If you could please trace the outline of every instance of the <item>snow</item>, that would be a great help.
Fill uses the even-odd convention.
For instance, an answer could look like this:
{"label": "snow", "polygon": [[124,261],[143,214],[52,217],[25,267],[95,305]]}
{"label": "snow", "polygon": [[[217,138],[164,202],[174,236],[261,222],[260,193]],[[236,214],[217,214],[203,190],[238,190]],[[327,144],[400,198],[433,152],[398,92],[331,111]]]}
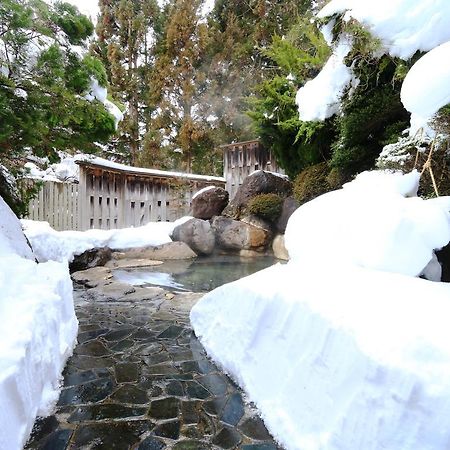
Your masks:
{"label": "snow", "polygon": [[371,0],[331,0],[318,14],[319,19],[338,14],[346,13],[346,17],[354,18],[366,27],[372,35],[379,39],[384,48],[393,56],[397,56],[406,60],[413,56],[417,50],[426,52],[443,43],[450,40],[450,28],[448,24],[450,20],[450,3],[446,0],[379,0],[375,3]]}
{"label": "snow", "polygon": [[450,103],[450,65],[448,62],[450,59],[450,41],[433,49],[417,61],[409,71],[403,83],[401,93],[401,100],[405,107],[411,114],[411,127],[410,134],[416,134],[420,128],[426,129],[427,124],[437,111],[444,106]]}
{"label": "snow", "polygon": [[258,169],[249,174],[249,176],[252,176],[260,172],[262,172],[269,173],[278,177],[281,178],[288,180],[289,178],[289,176],[285,174],[277,172],[270,171],[259,169]]}
{"label": "snow", "polygon": [[317,77],[309,81],[297,91],[296,102],[299,110],[300,120],[305,121],[321,121],[330,117],[339,112],[341,98],[348,87],[356,82],[352,69],[346,66],[344,62],[345,58],[351,50],[351,41],[349,37],[343,36],[340,40],[324,67]]}
{"label": "snow", "polygon": [[415,171],[407,175],[378,171],[363,174],[340,190],[320,197],[300,207],[289,220],[285,242],[291,258],[287,265],[276,265],[250,276],[218,288],[203,297],[191,310],[191,320],[194,330],[209,354],[246,392],[259,409],[268,429],[287,450],[343,450],[354,449],[377,450],[446,450],[450,439],[450,430],[446,422],[450,409],[450,344],[447,318],[450,313],[450,284],[415,278],[434,259],[433,251],[450,241],[450,197],[428,200],[415,197],[419,176]]}
{"label": "snow", "polygon": [[46,222],[27,220],[22,220],[24,231],[32,246],[37,259],[41,262],[52,260],[62,262],[72,261],[74,256],[92,248],[107,247],[116,250],[148,246],[156,246],[171,242],[170,236],[174,228],[193,217],[187,216],[173,222],[151,222],[141,227],[112,230],[101,230],[95,229],[84,231],[56,231]]}
{"label": "snow", "polygon": [[218,188],[215,186],[208,186],[206,187],[205,187],[196,192],[192,197],[192,201],[193,200],[197,197],[205,192],[209,191],[210,190]]}
{"label": "snow", "polygon": [[117,129],[118,123],[124,118],[123,114],[117,106],[113,103],[107,99],[107,91],[106,87],[100,86],[99,82],[95,78],[91,77],[91,81],[90,88],[89,92],[85,95],[85,99],[89,101],[93,101],[95,99],[102,103],[109,113],[113,116],[115,120],[115,125]]}
{"label": "snow", "polygon": [[52,262],[38,265],[20,230],[20,223],[0,197],[0,293],[0,332],[3,338],[0,343],[0,449],[17,450],[22,448],[28,437],[36,417],[50,415],[59,395],[61,376],[66,360],[71,354],[75,343],[78,324],[75,316],[72,295],[72,285],[69,274],[67,264]]}

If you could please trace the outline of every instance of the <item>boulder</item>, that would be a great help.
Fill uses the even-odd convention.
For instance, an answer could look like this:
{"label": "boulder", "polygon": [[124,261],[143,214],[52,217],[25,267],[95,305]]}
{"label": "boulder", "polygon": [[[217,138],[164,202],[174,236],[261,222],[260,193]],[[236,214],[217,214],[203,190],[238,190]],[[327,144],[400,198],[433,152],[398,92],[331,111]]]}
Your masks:
{"label": "boulder", "polygon": [[243,249],[246,250],[264,250],[270,240],[270,234],[268,231],[249,224],[224,217],[218,216],[213,219],[212,225],[216,238],[216,245],[223,250],[230,250],[239,251]]}
{"label": "boulder", "polygon": [[112,255],[111,249],[107,247],[103,247],[99,248],[95,248],[87,250],[79,255],[75,255],[73,261],[69,265],[70,273],[81,271],[95,267],[99,266],[103,266],[111,259]]}
{"label": "boulder", "polygon": [[208,221],[194,218],[178,226],[173,230],[172,237],[173,241],[180,241],[186,244],[195,252],[199,255],[209,255],[214,251],[215,243],[215,237],[211,225]]}
{"label": "boulder", "polygon": [[237,191],[235,196],[221,214],[227,217],[235,219],[239,219],[246,206],[251,198],[259,194],[274,193],[284,198],[292,193],[292,184],[287,177],[260,170],[253,173],[247,177]]}
{"label": "boulder", "polygon": [[171,242],[153,247],[142,247],[123,250],[113,253],[113,259],[145,259],[165,261],[166,260],[179,260],[195,258],[197,255],[188,245],[183,242]]}
{"label": "boulder", "polygon": [[286,229],[287,223],[290,217],[293,213],[300,205],[300,204],[294,197],[288,197],[284,200],[281,214],[276,224],[276,228],[279,233],[284,234]]}
{"label": "boulder", "polygon": [[284,235],[282,234],[278,234],[273,241],[272,245],[272,249],[275,257],[281,260],[285,260],[288,261],[289,259],[289,255],[285,245]]}
{"label": "boulder", "polygon": [[220,215],[228,203],[229,195],[227,191],[220,187],[211,187],[200,191],[192,198],[192,215],[194,218],[208,220],[215,216]]}

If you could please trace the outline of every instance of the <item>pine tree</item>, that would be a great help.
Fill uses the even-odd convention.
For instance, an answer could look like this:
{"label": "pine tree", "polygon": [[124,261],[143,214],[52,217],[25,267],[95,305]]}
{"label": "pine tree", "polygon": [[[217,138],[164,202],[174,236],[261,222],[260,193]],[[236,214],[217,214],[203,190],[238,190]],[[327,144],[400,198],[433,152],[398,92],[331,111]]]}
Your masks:
{"label": "pine tree", "polygon": [[153,61],[153,48],[157,31],[159,26],[160,12],[156,0],[100,0],[100,13],[97,29],[98,40],[93,46],[93,50],[103,61],[106,66],[112,94],[126,107],[125,117],[119,128],[119,138],[116,146],[119,153],[126,154],[125,158],[130,160],[135,165],[142,150],[142,140],[145,133],[149,112],[147,90],[146,86]]}

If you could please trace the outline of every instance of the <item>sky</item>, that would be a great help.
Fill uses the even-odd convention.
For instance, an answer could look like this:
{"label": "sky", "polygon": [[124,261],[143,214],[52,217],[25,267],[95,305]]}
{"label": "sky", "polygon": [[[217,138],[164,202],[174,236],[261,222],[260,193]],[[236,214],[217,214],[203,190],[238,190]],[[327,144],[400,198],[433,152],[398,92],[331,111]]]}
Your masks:
{"label": "sky", "polygon": [[[78,7],[80,11],[90,17],[96,23],[96,18],[99,11],[98,2],[90,0],[68,0],[68,2]],[[214,5],[215,0],[206,0],[204,6],[202,10],[203,15],[208,14],[212,9]],[[161,6],[165,4],[167,0],[158,0],[158,4]]]}

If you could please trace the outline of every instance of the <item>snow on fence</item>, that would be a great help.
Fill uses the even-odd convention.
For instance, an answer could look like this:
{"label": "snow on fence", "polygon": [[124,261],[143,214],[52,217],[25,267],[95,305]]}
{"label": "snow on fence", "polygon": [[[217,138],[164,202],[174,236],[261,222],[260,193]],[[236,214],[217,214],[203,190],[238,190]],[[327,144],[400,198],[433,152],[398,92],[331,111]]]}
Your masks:
{"label": "snow on fence", "polygon": [[98,158],[78,161],[80,168],[79,184],[62,183],[46,181],[38,196],[30,202],[28,219],[48,221],[58,232],[64,230],[113,229],[142,226],[149,222],[173,221],[189,213],[192,197],[199,190],[208,186],[225,186],[224,178],[137,168],[114,163]]}

